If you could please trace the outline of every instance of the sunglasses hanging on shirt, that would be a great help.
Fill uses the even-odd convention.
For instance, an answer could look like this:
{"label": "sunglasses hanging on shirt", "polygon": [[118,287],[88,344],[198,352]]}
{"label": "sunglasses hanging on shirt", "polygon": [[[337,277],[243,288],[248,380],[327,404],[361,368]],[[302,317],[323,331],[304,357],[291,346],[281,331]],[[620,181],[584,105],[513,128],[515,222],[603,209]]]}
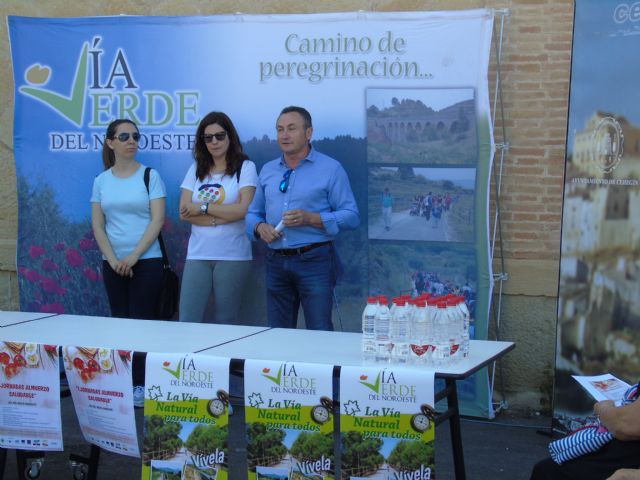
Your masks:
{"label": "sunglasses hanging on shirt", "polygon": [[279,185],[279,190],[283,193],[284,193],[288,190],[289,184],[289,179],[293,169],[289,169],[284,173],[283,178]]}

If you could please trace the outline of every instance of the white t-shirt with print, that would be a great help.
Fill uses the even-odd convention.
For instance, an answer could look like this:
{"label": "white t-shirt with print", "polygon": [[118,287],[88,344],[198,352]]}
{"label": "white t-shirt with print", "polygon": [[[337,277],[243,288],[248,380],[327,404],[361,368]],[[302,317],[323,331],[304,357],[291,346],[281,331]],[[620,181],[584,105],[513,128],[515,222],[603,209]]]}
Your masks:
{"label": "white t-shirt with print", "polygon": [[[192,260],[252,260],[251,244],[245,233],[245,218],[235,222],[216,226],[202,226],[192,225],[188,246],[187,259]],[[201,182],[196,176],[196,166],[195,161],[190,167],[180,187],[192,192],[192,203],[199,204],[207,202],[214,204],[232,204],[238,202],[241,188],[249,186],[257,187],[258,177],[255,165],[251,160],[244,160],[239,180],[235,174],[231,176],[222,173],[209,175]]]}
{"label": "white t-shirt with print", "polygon": [[[97,176],[94,181],[91,199],[91,203],[99,203],[105,217],[105,229],[107,236],[117,258],[121,260],[131,253],[135,248],[144,234],[151,220],[150,200],[166,197],[166,191],[164,183],[156,170],[151,169],[150,174],[148,194],[144,181],[145,165],[141,164],[137,171],[127,178],[116,177],[109,168]],[[141,255],[140,259],[163,257],[158,240],[155,240],[148,250]]]}

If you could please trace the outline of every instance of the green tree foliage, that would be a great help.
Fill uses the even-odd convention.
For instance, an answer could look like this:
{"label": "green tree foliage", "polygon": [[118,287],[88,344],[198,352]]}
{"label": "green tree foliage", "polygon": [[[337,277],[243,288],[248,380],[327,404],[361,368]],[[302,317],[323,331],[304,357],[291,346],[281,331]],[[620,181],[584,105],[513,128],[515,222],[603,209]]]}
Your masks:
{"label": "green tree foliage", "polygon": [[148,455],[148,458],[157,458],[154,456],[162,452],[176,452],[182,445],[182,441],[178,436],[182,428],[181,423],[171,422],[166,422],[162,416],[156,415],[146,416],[144,422],[144,431],[143,452]]}
{"label": "green tree foliage", "polygon": [[370,438],[364,439],[361,433],[352,431],[342,434],[342,471],[351,476],[363,476],[374,472],[380,468],[384,461],[384,457],[380,454],[379,450],[383,444],[382,440],[378,438]]}
{"label": "green tree foliage", "polygon": [[186,440],[185,445],[190,452],[214,452],[216,449],[225,450],[227,446],[228,430],[226,426],[221,428],[214,425],[197,425]]}
{"label": "green tree foliage", "polygon": [[435,466],[434,443],[425,443],[417,441],[401,441],[396,446],[391,453],[387,461],[395,470],[402,471],[412,471],[420,469],[420,466],[429,467],[433,469]]}
{"label": "green tree foliage", "polygon": [[265,424],[258,423],[252,423],[247,426],[248,433],[247,450],[249,459],[254,461],[258,460],[261,465],[269,465],[279,463],[286,454],[287,449],[283,442],[285,435],[285,431],[277,429],[273,430],[268,430]]}
{"label": "green tree foliage", "polygon": [[318,459],[322,456],[329,458],[333,458],[333,433],[328,433],[324,434],[320,433],[314,433],[302,432],[295,441],[292,446],[290,452],[298,461],[313,461]]}

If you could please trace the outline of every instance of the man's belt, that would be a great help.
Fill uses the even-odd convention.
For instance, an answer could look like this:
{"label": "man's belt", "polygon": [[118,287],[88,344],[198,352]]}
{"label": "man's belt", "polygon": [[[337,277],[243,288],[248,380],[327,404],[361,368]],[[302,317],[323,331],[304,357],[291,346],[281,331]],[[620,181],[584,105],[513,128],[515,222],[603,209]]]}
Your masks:
{"label": "man's belt", "polygon": [[297,248],[289,249],[273,249],[274,253],[278,255],[287,256],[297,256],[314,249],[322,246],[329,245],[333,242],[330,241],[326,241],[324,242],[314,243]]}

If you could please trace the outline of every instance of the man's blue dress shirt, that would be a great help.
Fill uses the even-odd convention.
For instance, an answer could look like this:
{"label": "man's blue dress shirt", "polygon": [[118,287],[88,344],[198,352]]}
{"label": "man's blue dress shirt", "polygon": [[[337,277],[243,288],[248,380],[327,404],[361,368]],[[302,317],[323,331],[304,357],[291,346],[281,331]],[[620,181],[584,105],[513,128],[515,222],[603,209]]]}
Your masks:
{"label": "man's blue dress shirt", "polygon": [[334,240],[340,230],[356,228],[360,224],[359,212],[345,170],[338,161],[311,148],[309,153],[290,174],[287,192],[283,193],[278,188],[289,168],[282,157],[273,160],[264,165],[259,175],[259,183],[246,217],[247,234],[251,240],[255,240],[255,228],[258,223],[266,222],[276,227],[286,210],[300,209],[320,214],[325,229],[320,229],[309,225],[284,229],[280,238],[269,244],[270,248],[279,249],[296,248],[310,244]]}

